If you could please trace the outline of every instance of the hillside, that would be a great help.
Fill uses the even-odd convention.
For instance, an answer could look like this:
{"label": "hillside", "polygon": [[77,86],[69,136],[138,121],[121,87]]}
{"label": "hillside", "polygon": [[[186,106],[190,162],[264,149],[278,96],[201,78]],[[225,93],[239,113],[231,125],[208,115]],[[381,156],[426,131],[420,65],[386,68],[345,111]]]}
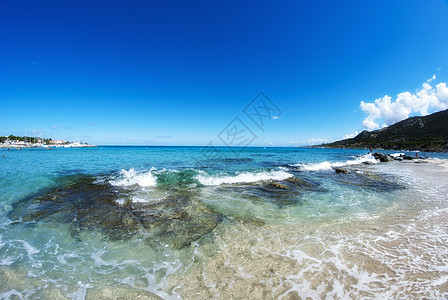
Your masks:
{"label": "hillside", "polygon": [[322,147],[335,148],[378,148],[396,150],[410,150],[431,151],[448,152],[448,109],[423,117],[412,117],[381,129],[373,131],[364,131],[358,134],[356,137],[335,142],[321,145]]}

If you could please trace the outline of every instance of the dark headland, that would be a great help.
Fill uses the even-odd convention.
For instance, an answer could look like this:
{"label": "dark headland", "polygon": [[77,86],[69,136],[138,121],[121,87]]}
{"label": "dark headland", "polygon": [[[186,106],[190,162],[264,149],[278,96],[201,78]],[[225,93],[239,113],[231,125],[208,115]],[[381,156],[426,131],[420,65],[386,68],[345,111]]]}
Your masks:
{"label": "dark headland", "polygon": [[353,138],[346,139],[330,143],[323,144],[315,147],[332,148],[349,148],[370,149],[368,148],[391,150],[416,150],[428,152],[448,152],[448,110],[444,110],[433,114],[421,117],[422,116],[411,117],[384,128],[373,131],[363,131]]}

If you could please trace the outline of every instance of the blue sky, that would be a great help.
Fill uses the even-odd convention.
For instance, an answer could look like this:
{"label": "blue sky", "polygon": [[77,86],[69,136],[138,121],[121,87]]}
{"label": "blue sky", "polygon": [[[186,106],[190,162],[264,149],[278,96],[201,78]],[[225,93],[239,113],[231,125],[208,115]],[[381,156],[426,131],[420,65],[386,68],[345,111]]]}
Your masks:
{"label": "blue sky", "polygon": [[[6,0],[0,2],[0,135],[22,135],[35,129],[54,139],[81,140],[96,144],[187,145],[222,144],[217,136],[237,116],[257,137],[251,144],[258,146],[292,146],[339,138],[357,131],[384,126],[404,116],[426,112],[409,101],[423,101],[426,94],[393,107],[391,116],[386,99],[374,104],[374,100],[389,95],[394,103],[398,94],[408,92],[413,96],[423,89],[424,82],[432,87],[425,91],[439,102],[430,105],[427,113],[445,108],[443,83],[447,81],[448,57],[448,0],[414,1],[221,1],[34,1]],[[280,117],[267,121],[262,132],[242,111],[261,90],[281,111]],[[361,107],[361,100],[372,105]],[[434,74],[436,79],[428,81]]]}

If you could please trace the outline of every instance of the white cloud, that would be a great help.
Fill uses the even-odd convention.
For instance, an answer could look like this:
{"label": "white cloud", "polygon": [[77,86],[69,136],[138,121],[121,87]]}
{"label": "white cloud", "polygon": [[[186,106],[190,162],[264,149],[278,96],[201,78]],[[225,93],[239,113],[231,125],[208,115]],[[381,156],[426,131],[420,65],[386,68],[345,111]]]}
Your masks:
{"label": "white cloud", "polygon": [[353,138],[359,134],[359,133],[360,132],[356,131],[353,133],[344,135],[343,138],[344,139],[346,139]]}
{"label": "white cloud", "polygon": [[275,119],[279,119],[279,116],[274,116],[272,117],[275,121]]}
{"label": "white cloud", "polygon": [[429,83],[435,80],[436,79],[436,75],[435,73],[432,77],[427,80],[427,83]]}
{"label": "white cloud", "polygon": [[382,98],[378,98],[372,103],[361,101],[360,106],[361,110],[367,113],[368,115],[363,122],[363,127],[368,130],[374,130],[380,128],[379,122],[381,121],[385,123],[380,127],[384,127],[407,118],[413,113],[417,113],[421,115],[426,115],[433,112],[448,109],[448,89],[445,83],[440,83],[434,88],[428,83],[436,79],[435,75],[425,83],[424,82],[422,89],[418,91],[414,94],[410,92],[399,93],[393,101],[390,96],[386,95]]}
{"label": "white cloud", "polygon": [[326,139],[320,138],[312,138],[308,140],[307,139],[307,144],[312,145],[317,145],[319,144],[332,142],[333,140]]}

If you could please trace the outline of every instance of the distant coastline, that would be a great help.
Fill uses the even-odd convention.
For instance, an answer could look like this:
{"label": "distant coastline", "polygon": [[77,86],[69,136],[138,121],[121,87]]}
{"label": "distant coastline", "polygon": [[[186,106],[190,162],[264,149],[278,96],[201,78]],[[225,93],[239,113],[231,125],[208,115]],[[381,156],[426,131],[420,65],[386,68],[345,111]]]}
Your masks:
{"label": "distant coastline", "polygon": [[18,136],[8,135],[10,136],[0,136],[0,148],[16,149],[29,148],[49,148],[47,149],[56,148],[76,148],[93,147],[97,147],[97,145],[93,145],[86,143],[74,141],[74,142],[62,140],[53,140],[50,138],[46,138],[48,139],[34,137]]}

